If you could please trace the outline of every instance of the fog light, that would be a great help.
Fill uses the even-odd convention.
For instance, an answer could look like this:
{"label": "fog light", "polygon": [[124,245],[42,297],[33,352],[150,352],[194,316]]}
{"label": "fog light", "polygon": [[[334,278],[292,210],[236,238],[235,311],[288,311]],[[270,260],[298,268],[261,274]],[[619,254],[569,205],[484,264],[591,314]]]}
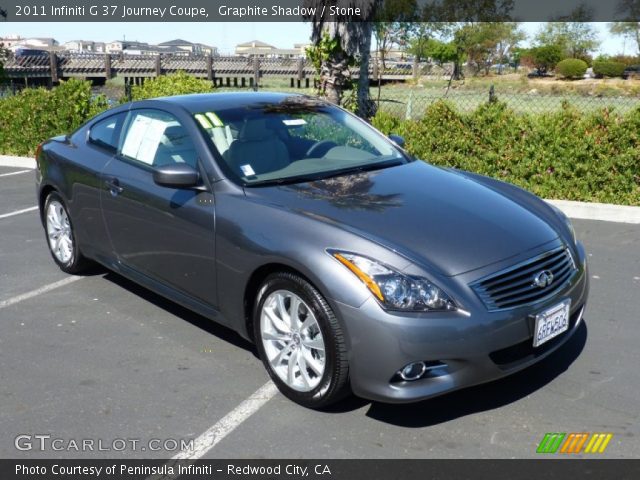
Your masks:
{"label": "fog light", "polygon": [[415,362],[407,365],[399,372],[401,378],[405,381],[413,381],[419,379],[426,372],[427,368],[424,362]]}

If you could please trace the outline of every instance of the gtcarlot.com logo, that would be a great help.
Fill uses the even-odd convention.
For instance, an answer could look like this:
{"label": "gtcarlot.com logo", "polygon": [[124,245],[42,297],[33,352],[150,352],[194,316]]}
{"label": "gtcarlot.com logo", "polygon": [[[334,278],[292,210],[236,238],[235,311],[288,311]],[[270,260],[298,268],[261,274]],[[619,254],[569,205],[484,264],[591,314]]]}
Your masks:
{"label": "gtcarlot.com logo", "polygon": [[536,453],[549,454],[559,453],[564,454],[577,454],[581,453],[594,454],[600,454],[604,453],[613,435],[612,433],[546,433],[538,446]]}

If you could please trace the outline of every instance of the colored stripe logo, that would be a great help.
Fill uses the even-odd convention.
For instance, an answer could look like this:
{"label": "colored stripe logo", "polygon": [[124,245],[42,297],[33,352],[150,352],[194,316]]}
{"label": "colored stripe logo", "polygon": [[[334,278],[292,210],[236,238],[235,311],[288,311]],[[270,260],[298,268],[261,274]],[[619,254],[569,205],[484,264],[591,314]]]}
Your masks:
{"label": "colored stripe logo", "polygon": [[600,454],[604,453],[613,435],[612,433],[594,433],[592,434],[583,432],[579,433],[564,433],[555,432],[551,433],[546,433],[537,448],[536,453],[545,454],[553,454],[557,453],[566,454],[576,454],[580,453],[595,454]]}

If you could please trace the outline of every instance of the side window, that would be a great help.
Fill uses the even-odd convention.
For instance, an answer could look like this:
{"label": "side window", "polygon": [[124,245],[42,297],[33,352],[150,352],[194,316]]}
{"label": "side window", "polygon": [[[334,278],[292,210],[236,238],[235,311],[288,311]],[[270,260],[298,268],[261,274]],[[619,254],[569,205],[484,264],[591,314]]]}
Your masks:
{"label": "side window", "polygon": [[191,138],[187,131],[173,115],[159,110],[140,110],[131,112],[123,139],[121,143],[120,152],[122,156],[152,167],[182,163],[190,165],[195,168],[197,164],[197,153]]}
{"label": "side window", "polygon": [[122,113],[120,114],[114,115],[98,122],[91,127],[88,138],[90,143],[114,153],[116,153],[118,145],[119,135],[126,113]]}

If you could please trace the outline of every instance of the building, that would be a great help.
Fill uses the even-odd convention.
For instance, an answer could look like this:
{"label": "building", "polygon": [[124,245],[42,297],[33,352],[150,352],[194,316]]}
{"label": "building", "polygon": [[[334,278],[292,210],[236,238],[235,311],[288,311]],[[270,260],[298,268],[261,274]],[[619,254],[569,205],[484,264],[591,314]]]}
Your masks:
{"label": "building", "polygon": [[0,37],[0,41],[8,50],[14,51],[19,48],[26,48],[53,51],[60,50],[60,47],[58,43],[55,39],[42,37],[34,38],[24,38],[17,35],[9,35],[5,37]]}
{"label": "building", "polygon": [[[297,58],[304,57],[306,54],[302,44],[296,44],[293,49],[282,49],[258,40],[253,40],[253,41],[242,43],[235,46],[235,56],[268,58]],[[305,48],[308,45],[304,45]]]}
{"label": "building", "polygon": [[190,42],[182,39],[177,39],[161,43],[157,45],[162,49],[167,49],[167,51],[182,51],[194,55],[217,55],[217,48],[203,44]]}
{"label": "building", "polygon": [[20,45],[21,42],[25,40],[24,38],[19,35],[15,34],[10,34],[3,37],[0,37],[0,44],[1,44],[6,48],[10,49],[16,45]]}
{"label": "building", "polygon": [[73,40],[63,44],[64,50],[73,53],[105,53],[105,42],[97,42],[81,40]]}

